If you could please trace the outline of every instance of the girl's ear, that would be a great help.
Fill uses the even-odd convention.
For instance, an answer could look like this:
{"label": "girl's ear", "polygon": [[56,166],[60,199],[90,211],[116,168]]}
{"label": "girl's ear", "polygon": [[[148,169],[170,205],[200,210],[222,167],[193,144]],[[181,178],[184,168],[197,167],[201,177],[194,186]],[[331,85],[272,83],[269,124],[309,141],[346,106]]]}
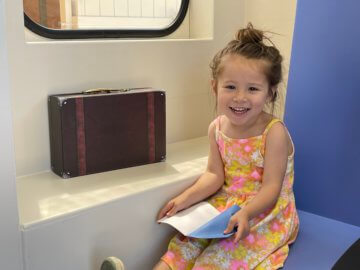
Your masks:
{"label": "girl's ear", "polygon": [[211,82],[212,92],[213,90],[214,95],[217,95],[217,81],[214,79],[212,79]]}

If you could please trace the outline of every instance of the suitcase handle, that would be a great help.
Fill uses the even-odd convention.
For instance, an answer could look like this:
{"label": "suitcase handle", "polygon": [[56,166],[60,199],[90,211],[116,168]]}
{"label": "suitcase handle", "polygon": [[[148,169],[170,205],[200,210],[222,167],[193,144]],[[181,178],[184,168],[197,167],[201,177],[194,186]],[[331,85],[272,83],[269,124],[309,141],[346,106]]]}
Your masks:
{"label": "suitcase handle", "polygon": [[88,95],[93,94],[101,94],[114,93],[121,92],[121,93],[130,91],[135,90],[140,90],[149,89],[153,89],[150,87],[139,87],[137,88],[124,88],[120,89],[102,88],[96,88],[83,91],[82,94]]}
{"label": "suitcase handle", "polygon": [[109,93],[122,92],[126,92],[131,90],[133,90],[129,88],[125,89],[118,89],[102,88],[93,88],[95,89],[91,89],[83,91],[82,94],[88,95],[91,94],[104,94]]}

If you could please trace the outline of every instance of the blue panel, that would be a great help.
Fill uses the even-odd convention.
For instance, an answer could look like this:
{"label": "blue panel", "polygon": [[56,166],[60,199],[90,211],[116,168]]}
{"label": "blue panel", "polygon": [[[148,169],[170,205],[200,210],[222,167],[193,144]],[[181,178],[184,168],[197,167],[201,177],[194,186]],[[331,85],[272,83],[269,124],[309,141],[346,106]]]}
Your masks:
{"label": "blue panel", "polygon": [[320,215],[339,220],[348,223],[360,226],[360,177],[359,173],[360,163],[360,108],[360,27],[359,19],[360,1],[356,0],[302,0],[298,2],[286,104],[285,121],[294,139],[296,151],[295,160],[295,191],[298,208]]}

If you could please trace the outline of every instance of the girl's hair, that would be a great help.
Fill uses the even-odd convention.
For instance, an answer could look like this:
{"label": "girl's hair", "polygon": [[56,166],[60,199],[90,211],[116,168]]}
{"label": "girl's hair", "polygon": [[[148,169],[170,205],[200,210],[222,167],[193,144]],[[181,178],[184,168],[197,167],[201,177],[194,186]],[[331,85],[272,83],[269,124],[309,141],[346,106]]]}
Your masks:
{"label": "girl's hair", "polygon": [[[254,59],[265,60],[268,64],[264,71],[270,87],[269,92],[271,98],[271,102],[273,105],[277,97],[277,86],[282,80],[282,61],[283,59],[278,50],[270,39],[265,34],[263,31],[254,28],[252,24],[249,22],[246,28],[238,30],[234,40],[230,41],[226,46],[215,55],[210,65],[212,72],[212,78],[216,81],[222,70],[221,61],[225,55],[237,54],[249,59]],[[267,46],[264,42],[264,40],[269,41],[271,45]],[[270,90],[274,88],[274,92]]]}

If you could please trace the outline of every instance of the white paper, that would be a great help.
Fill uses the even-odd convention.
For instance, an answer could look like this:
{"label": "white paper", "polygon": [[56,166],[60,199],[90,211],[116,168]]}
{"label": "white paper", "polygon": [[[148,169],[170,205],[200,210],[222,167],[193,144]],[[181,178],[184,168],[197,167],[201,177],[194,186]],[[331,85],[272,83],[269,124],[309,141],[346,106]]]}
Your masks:
{"label": "white paper", "polygon": [[215,217],[221,213],[218,210],[210,204],[206,202],[201,202],[177,213],[171,217],[164,217],[157,222],[166,223],[172,226],[186,236],[194,231],[201,226],[205,224]]}

